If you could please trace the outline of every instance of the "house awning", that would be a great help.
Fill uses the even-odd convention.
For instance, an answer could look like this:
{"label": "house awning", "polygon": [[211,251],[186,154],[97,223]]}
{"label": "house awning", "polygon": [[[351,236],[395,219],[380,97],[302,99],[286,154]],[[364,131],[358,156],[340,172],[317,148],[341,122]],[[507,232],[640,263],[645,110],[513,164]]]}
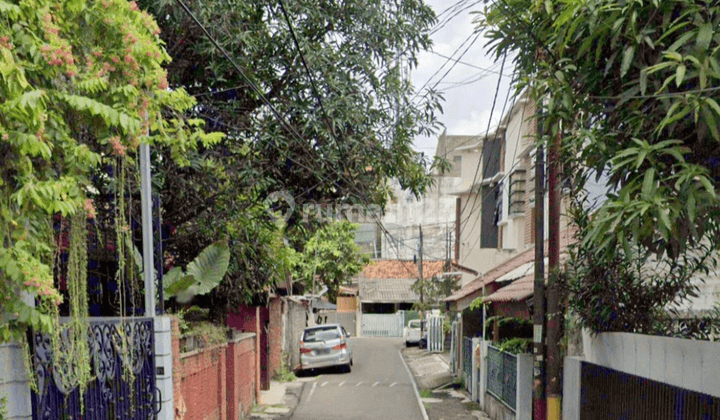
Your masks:
{"label": "house awning", "polygon": [[517,280],[516,280],[507,286],[503,287],[483,300],[487,302],[518,302],[526,299],[534,294],[534,275],[529,275]]}

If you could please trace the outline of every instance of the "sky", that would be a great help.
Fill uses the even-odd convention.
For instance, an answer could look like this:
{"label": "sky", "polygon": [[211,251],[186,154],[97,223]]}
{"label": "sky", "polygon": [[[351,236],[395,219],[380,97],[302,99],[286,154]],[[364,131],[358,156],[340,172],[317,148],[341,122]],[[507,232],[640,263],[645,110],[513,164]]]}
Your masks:
{"label": "sky", "polygon": [[[429,81],[428,88],[438,83],[436,89],[443,92],[445,100],[442,104],[444,113],[437,117],[450,135],[484,135],[488,128],[493,99],[498,82],[501,60],[496,63],[486,47],[488,40],[482,33],[473,43],[476,34],[474,20],[478,16],[472,11],[481,11],[485,2],[476,0],[425,0],[425,3],[432,7],[439,16],[439,27],[443,24],[449,16],[453,18],[431,35],[433,42],[432,52],[424,52],[419,55],[417,68],[411,71],[411,80],[416,89],[421,87]],[[506,98],[512,73],[511,59],[507,59],[501,80],[497,103],[493,113],[491,129],[500,120],[502,108]],[[415,150],[434,156],[438,136],[442,133],[442,127],[439,133],[431,137],[417,137],[414,142]],[[446,76],[442,78],[454,63],[441,56],[458,58],[468,48],[460,61],[481,68],[492,69],[495,73],[489,73],[458,62]],[[442,14],[446,9],[459,3],[463,7],[473,6],[455,15],[455,9]],[[512,96],[507,106],[508,110],[512,101]],[[440,69],[439,73],[432,77]]]}

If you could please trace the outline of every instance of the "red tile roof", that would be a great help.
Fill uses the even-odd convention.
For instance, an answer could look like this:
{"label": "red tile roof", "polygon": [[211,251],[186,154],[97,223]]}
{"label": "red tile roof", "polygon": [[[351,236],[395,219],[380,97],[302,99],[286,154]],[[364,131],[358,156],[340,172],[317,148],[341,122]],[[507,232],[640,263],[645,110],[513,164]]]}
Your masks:
{"label": "red tile roof", "polygon": [[514,281],[511,284],[500,289],[486,298],[485,301],[496,302],[521,301],[533,295],[534,291],[534,275],[530,275]]}
{"label": "red tile roof", "polygon": [[[494,282],[508,272],[530,262],[534,261],[535,257],[535,248],[530,248],[490,270],[483,276],[477,278],[445,299],[445,301],[449,301],[454,302],[480,291],[484,285],[486,286]],[[572,229],[567,229],[561,232],[560,245],[561,252],[571,243],[575,241]],[[548,241],[545,241],[545,255],[547,255],[548,245]]]}
{"label": "red tile roof", "polygon": [[[394,278],[396,279],[419,278],[418,267],[412,260],[376,260],[367,265],[364,270],[357,276],[370,279],[389,279]],[[442,273],[445,261],[423,261],[423,278],[429,278]]]}

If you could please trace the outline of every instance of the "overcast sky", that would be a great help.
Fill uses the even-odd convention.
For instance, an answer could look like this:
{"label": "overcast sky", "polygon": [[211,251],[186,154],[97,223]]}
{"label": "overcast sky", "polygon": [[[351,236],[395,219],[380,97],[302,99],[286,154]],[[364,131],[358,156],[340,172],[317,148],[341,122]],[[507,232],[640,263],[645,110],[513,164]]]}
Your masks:
{"label": "overcast sky", "polygon": [[[432,51],[419,54],[418,66],[410,75],[417,90],[428,82],[427,87],[432,87],[439,81],[436,89],[443,92],[445,100],[442,104],[444,113],[438,117],[450,135],[472,135],[485,134],[491,112],[492,103],[499,77],[500,61],[496,62],[489,55],[486,46],[488,40],[482,33],[473,44],[476,25],[472,21],[478,16],[470,12],[482,10],[483,2],[475,0],[424,0],[439,16],[439,26],[444,25],[431,35],[433,42]],[[492,127],[500,120],[502,108],[505,101],[512,72],[511,60],[507,59],[503,73],[497,103],[492,118]],[[434,155],[438,134],[431,137],[419,137],[415,139],[415,149],[430,155]],[[480,68],[494,70],[493,74],[458,62],[447,75],[442,78],[454,63],[441,56],[458,58],[469,47],[460,61]],[[442,14],[446,9],[458,4],[464,8],[475,4],[468,9],[462,11],[455,9]],[[508,103],[508,109],[512,101],[512,97]],[[431,76],[440,69],[439,73]]]}

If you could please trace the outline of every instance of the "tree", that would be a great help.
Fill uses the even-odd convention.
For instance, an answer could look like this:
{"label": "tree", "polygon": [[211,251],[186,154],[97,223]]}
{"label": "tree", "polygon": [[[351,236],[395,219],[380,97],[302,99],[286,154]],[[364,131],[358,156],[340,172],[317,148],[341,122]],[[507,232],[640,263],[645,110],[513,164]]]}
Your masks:
{"label": "tree", "polygon": [[[57,306],[63,301],[52,278],[57,275],[56,250],[69,245],[59,243],[53,228],[53,215],[72,221],[74,235],[69,244],[77,243],[76,252],[71,251],[68,285],[80,287],[70,299],[78,298],[71,314],[81,316],[87,303],[82,287],[86,280],[83,266],[87,237],[83,225],[97,216],[95,180],[119,179],[101,171],[101,163],[113,161],[133,165],[139,142],[149,142],[163,147],[182,164],[185,151],[195,149],[201,140],[207,147],[220,138],[216,135],[210,136],[197,128],[203,121],[185,119],[182,114],[195,103],[182,89],[169,90],[162,64],[170,60],[157,38],[158,28],[151,16],[138,10],[136,3],[117,0],[56,2],[44,0],[25,0],[15,3],[0,1],[0,154],[4,159],[0,172],[0,213],[4,222],[0,228],[0,301],[2,305],[0,324],[0,341],[22,337],[27,327],[46,332],[57,332]],[[19,298],[23,292],[35,297],[38,306],[29,306]],[[121,214],[114,224],[120,228],[127,225]],[[124,243],[119,236],[115,243]]]}
{"label": "tree", "polygon": [[[146,0],[141,3],[160,21],[162,36],[175,63],[169,69],[169,84],[187,89],[199,101],[192,114],[207,121],[208,127],[228,134],[219,146],[198,151],[192,158],[193,166],[181,168],[173,162],[162,162],[162,198],[165,220],[184,233],[168,239],[167,246],[181,261],[188,261],[204,246],[216,239],[204,236],[198,229],[207,219],[222,225],[224,220],[238,220],[245,206],[218,205],[222,195],[246,197],[263,201],[274,192],[283,192],[292,197],[297,210],[305,204],[333,204],[384,205],[389,191],[385,180],[394,176],[409,190],[420,195],[432,181],[428,175],[432,161],[410,148],[415,135],[429,133],[438,126],[435,116],[440,98],[432,91],[413,97],[413,88],[402,72],[415,66],[418,53],[431,45],[426,30],[436,21],[433,11],[421,1],[297,1],[289,2],[248,0],[240,2],[188,2],[188,6],[232,59],[228,61],[177,3],[164,0]],[[304,229],[314,230],[316,225],[303,225],[297,212],[288,221],[287,238],[300,249]],[[250,264],[259,267],[272,261],[256,260]],[[289,209],[280,201],[271,210]],[[247,227],[256,223],[247,219]]]}
{"label": "tree", "polygon": [[[576,286],[597,297],[605,293],[603,302],[596,300],[580,309],[585,323],[597,331],[622,329],[653,332],[647,323],[629,313],[656,315],[693,294],[695,289],[691,281],[694,274],[714,269],[720,238],[720,204],[717,193],[720,165],[714,157],[720,155],[720,92],[714,87],[720,77],[720,5],[691,0],[625,2],[613,0],[562,1],[507,0],[488,7],[478,22],[490,31],[492,49],[500,56],[515,51],[521,89],[526,87],[543,111],[543,131],[548,135],[540,141],[561,137],[565,176],[577,196],[583,192],[589,177],[609,177],[609,198],[596,210],[576,206],[575,219],[581,228],[580,243],[575,252]],[[625,310],[653,295],[651,309]],[[665,267],[658,273],[637,268],[651,263]],[[600,283],[611,278],[612,288],[601,288]],[[608,323],[614,316],[619,322]]]}
{"label": "tree", "polygon": [[[354,242],[357,225],[344,221],[337,221],[328,224],[317,230],[305,245],[303,252],[299,257],[295,272],[296,278],[304,281],[306,290],[312,290],[313,285],[318,292],[324,285],[329,289],[327,295],[331,302],[335,302],[338,294],[339,287],[348,283],[351,278],[362,270],[369,262],[369,258],[361,253],[360,249]],[[313,278],[317,278],[317,283],[313,283]]]}

